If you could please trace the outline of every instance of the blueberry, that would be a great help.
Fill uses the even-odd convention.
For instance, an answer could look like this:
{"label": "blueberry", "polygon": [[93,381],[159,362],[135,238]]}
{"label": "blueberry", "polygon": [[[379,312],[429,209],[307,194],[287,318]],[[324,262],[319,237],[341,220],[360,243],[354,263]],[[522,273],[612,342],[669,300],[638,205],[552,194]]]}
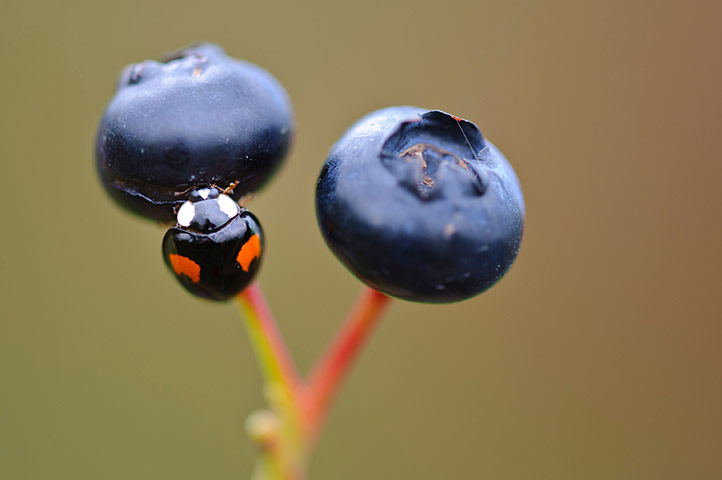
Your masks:
{"label": "blueberry", "polygon": [[120,75],[116,93],[104,113],[97,133],[96,148],[96,164],[102,182],[113,199],[132,212],[155,220],[170,221],[175,218],[174,209],[186,200],[186,192],[193,187],[216,186],[222,189],[232,187],[234,200],[259,188],[279,166],[290,146],[293,127],[293,114],[289,99],[282,86],[266,71],[255,65],[228,57],[220,47],[210,44],[199,44],[179,51],[163,62],[149,61],[127,66]]}
{"label": "blueberry", "polygon": [[483,138],[478,128],[472,123],[440,111],[431,111],[407,106],[388,108],[371,113],[350,128],[332,148],[318,180],[316,196],[317,219],[323,235],[329,247],[347,268],[368,285],[386,294],[413,301],[441,303],[463,300],[486,290],[502,277],[516,257],[520,246],[525,215],[524,204],[518,180],[510,165],[498,149]]}

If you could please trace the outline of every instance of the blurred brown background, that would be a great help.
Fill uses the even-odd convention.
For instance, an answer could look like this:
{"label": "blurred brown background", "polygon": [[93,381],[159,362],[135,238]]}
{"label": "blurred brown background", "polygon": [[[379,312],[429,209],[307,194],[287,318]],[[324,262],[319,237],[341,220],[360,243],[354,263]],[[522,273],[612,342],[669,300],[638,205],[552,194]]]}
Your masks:
{"label": "blurred brown background", "polygon": [[295,104],[298,128],[295,147],[283,170],[250,206],[263,222],[270,241],[261,280],[301,368],[308,368],[332,334],[360,286],[326,249],[315,223],[314,184],[328,148],[352,122],[369,111],[396,103],[443,109],[476,122],[514,164],[524,189],[529,216],[520,257],[506,278],[489,292],[463,303],[438,307],[395,302],[339,399],[311,469],[311,479],[722,479],[722,375],[720,294],[722,263],[721,61],[720,2],[643,2],[377,1],[355,2],[89,1],[40,2],[0,1],[2,216],[0,247],[0,477],[4,479],[247,479],[255,454],[241,427],[245,416],[262,405],[259,375],[235,308],[199,302],[182,291],[164,268],[159,252],[163,229],[128,215],[109,202],[96,180],[93,163],[94,130],[122,66],[201,40],[218,42],[232,55],[263,65],[284,84]]}

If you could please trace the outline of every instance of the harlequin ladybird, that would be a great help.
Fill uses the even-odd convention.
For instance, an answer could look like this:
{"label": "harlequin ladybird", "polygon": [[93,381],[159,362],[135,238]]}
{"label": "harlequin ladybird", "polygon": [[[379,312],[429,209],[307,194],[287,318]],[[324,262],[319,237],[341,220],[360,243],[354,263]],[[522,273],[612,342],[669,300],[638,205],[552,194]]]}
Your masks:
{"label": "harlequin ladybird", "polygon": [[249,285],[258,271],[263,250],[263,235],[261,227],[255,216],[241,207],[228,195],[212,186],[191,191],[188,200],[178,209],[176,226],[167,231],[163,240],[163,255],[166,265],[185,289],[197,296],[218,301],[228,300]]}

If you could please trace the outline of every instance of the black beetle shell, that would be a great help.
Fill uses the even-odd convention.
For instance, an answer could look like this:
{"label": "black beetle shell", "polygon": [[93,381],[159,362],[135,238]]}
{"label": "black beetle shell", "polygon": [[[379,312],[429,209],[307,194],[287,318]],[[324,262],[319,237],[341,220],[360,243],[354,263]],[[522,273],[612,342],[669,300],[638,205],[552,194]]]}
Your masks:
{"label": "black beetle shell", "polygon": [[185,200],[184,192],[191,187],[215,185],[224,189],[238,181],[232,195],[236,201],[243,195],[259,188],[280,165],[289,148],[293,131],[293,115],[291,105],[285,90],[269,73],[255,65],[228,57],[220,47],[210,44],[201,44],[180,51],[165,63],[147,61],[126,67],[120,76],[117,92],[106,109],[97,132],[96,147],[96,165],[103,184],[114,200],[134,213],[154,220],[169,221],[174,220],[174,207]]}
{"label": "black beetle shell", "polygon": [[[185,289],[196,296],[217,301],[225,301],[239,293],[253,281],[259,269],[264,247],[264,238],[260,224],[254,215],[244,209],[239,215],[217,231],[205,234],[176,227],[169,229],[165,234],[162,251],[165,264]],[[258,236],[258,256],[253,256],[246,270],[236,261],[240,251],[251,239],[254,235]],[[182,274],[175,270],[170,255],[178,255],[196,264],[199,268],[197,281],[187,274]]]}
{"label": "black beetle shell", "polygon": [[[518,179],[504,156],[490,143],[484,140],[475,125],[439,111],[430,111],[414,107],[391,107],[368,115],[355,124],[332,148],[318,180],[316,196],[317,217],[320,229],[328,245],[345,266],[368,285],[386,294],[413,301],[439,303],[463,300],[484,291],[502,277],[517,256],[521,241],[525,212]],[[442,160],[432,179],[423,176],[433,168],[414,154],[420,145]]]}

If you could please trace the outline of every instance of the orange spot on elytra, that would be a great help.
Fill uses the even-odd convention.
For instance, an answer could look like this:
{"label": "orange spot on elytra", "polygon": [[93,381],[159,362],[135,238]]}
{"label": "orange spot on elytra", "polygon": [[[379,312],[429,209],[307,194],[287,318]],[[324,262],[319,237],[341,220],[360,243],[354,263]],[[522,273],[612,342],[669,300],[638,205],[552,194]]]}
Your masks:
{"label": "orange spot on elytra", "polygon": [[239,263],[243,270],[247,272],[252,261],[260,256],[261,252],[261,245],[260,238],[256,233],[248,239],[248,240],[241,248],[237,256],[237,262]]}
{"label": "orange spot on elytra", "polygon": [[183,256],[170,253],[169,258],[173,269],[178,276],[185,275],[191,279],[194,284],[200,281],[200,266],[192,260]]}

